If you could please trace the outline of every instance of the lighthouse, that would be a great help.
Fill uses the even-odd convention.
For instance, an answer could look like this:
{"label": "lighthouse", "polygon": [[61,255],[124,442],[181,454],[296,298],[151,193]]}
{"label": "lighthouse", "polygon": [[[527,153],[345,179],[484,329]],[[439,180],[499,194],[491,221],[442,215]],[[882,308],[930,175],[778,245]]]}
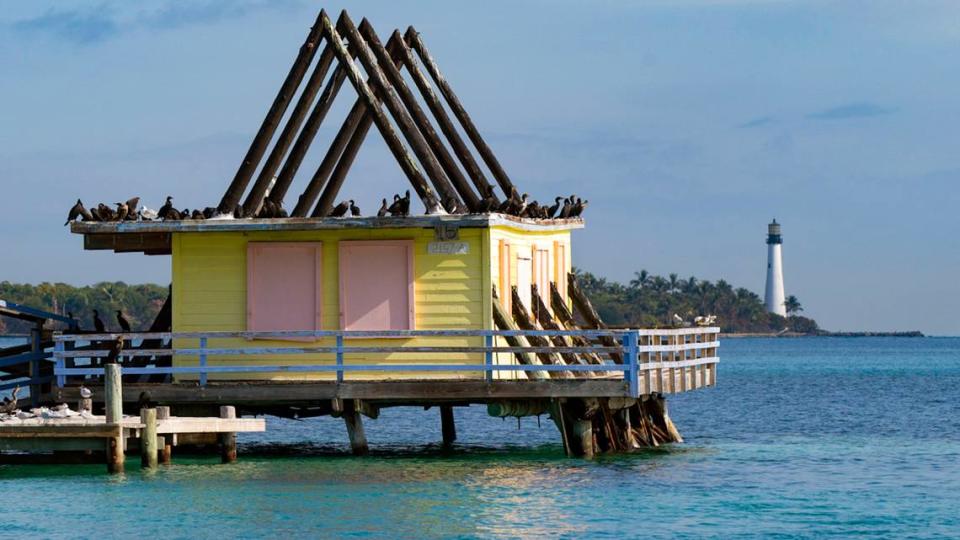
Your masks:
{"label": "lighthouse", "polygon": [[783,280],[782,247],[781,225],[774,220],[768,226],[768,234],[767,238],[768,254],[765,295],[765,305],[766,311],[786,317],[784,285]]}

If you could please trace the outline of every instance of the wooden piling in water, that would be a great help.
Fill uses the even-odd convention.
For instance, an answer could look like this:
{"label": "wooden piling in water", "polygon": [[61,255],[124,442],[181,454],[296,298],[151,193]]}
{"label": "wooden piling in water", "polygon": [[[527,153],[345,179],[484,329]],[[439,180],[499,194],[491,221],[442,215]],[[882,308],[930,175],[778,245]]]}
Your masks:
{"label": "wooden piling in water", "polygon": [[117,427],[115,434],[107,438],[106,447],[107,468],[109,473],[123,473],[125,459],[123,429],[121,425],[122,419],[122,402],[121,369],[120,365],[112,363],[104,365],[105,378],[104,385],[106,424]]}
{"label": "wooden piling in water", "polygon": [[[234,463],[237,459],[236,432],[219,433],[219,441],[221,453],[221,459],[222,463]],[[220,406],[220,418],[225,419],[236,419],[236,411],[234,406]]]}
{"label": "wooden piling in water", "polygon": [[356,409],[356,406],[353,400],[344,401],[344,409],[342,414],[346,427],[351,446],[351,450],[354,455],[364,455],[368,453],[369,449],[363,426],[362,417]]}
{"label": "wooden piling in water", "polygon": [[[159,464],[168,465],[172,463],[172,450],[173,434],[169,434],[161,437],[163,443],[159,445],[158,452],[159,450],[158,460]],[[170,418],[170,407],[166,406],[157,406],[157,420],[165,420]]]}
{"label": "wooden piling in water", "polygon": [[158,462],[157,410],[154,408],[145,408],[140,410],[140,416],[141,422],[144,426],[141,432],[140,442],[141,456],[141,467],[148,469],[156,469]]}
{"label": "wooden piling in water", "polygon": [[453,407],[448,405],[441,405],[440,410],[442,434],[443,446],[448,449],[452,447],[457,438],[456,433],[455,420],[453,412]]}

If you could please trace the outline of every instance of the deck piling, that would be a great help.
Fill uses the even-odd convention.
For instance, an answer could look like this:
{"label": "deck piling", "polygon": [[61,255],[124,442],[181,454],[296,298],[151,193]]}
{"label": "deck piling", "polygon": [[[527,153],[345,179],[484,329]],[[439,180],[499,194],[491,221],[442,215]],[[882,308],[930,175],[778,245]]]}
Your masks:
{"label": "deck piling", "polygon": [[117,364],[108,364],[104,365],[105,378],[104,387],[106,424],[116,427],[115,434],[107,438],[106,448],[107,468],[109,473],[124,473],[125,454],[122,421],[122,404],[121,367]]}
{"label": "deck piling", "polygon": [[357,412],[355,404],[353,400],[344,401],[344,409],[342,414],[346,427],[351,446],[351,450],[354,455],[364,455],[368,453],[369,449],[364,429],[361,415]]}
{"label": "deck piling", "polygon": [[[222,463],[232,463],[237,461],[236,432],[219,433],[219,440],[221,452],[221,459]],[[220,418],[225,419],[236,419],[236,411],[234,406],[225,405],[220,407]]]}
{"label": "deck piling", "polygon": [[140,410],[140,415],[141,423],[145,425],[141,432],[140,442],[141,458],[141,467],[147,469],[156,469],[158,462],[158,446],[157,423],[157,409],[153,408],[145,408]]}
{"label": "deck piling", "polygon": [[441,405],[440,410],[442,434],[443,446],[448,449],[452,447],[457,437],[456,433],[455,420],[453,412],[453,407],[449,405]]}
{"label": "deck piling", "polygon": [[[169,434],[161,437],[163,444],[159,444],[158,453],[159,453],[158,460],[160,464],[166,465],[170,465],[172,461],[172,450],[173,434]],[[157,406],[157,420],[165,420],[170,418],[170,406]]]}

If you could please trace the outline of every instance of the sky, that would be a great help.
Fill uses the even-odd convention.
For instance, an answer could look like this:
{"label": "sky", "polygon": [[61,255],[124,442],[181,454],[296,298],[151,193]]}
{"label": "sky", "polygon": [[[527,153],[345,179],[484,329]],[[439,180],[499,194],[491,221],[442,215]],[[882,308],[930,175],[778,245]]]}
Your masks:
{"label": "sky", "polygon": [[[170,258],[82,251],[82,240],[62,226],[68,209],[79,196],[89,205],[140,196],[155,209],[169,193],[186,208],[215,205],[228,185],[319,9],[369,18],[382,37],[414,24],[515,184],[538,199],[574,192],[589,200],[585,229],[574,234],[574,266],[624,283],[640,270],[730,282],[762,294],[766,269],[765,225],[774,217],[783,224],[786,293],[798,296],[807,314],[832,330],[918,330],[937,335],[960,335],[960,69],[960,4],[952,1],[768,1],[758,0],[416,2],[321,3],[302,1],[17,2],[0,0],[0,281],[87,284],[99,281],[170,282]],[[409,186],[376,130],[372,130],[341,193],[372,214],[380,199]],[[345,88],[302,167],[299,182],[315,167],[355,94]]]}

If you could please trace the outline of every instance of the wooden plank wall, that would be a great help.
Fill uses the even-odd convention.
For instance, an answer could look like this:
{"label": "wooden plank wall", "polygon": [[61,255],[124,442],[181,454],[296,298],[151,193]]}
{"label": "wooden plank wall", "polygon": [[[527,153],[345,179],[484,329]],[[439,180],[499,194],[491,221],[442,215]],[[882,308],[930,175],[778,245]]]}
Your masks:
{"label": "wooden plank wall", "polygon": [[[489,327],[484,302],[488,297],[489,280],[484,261],[488,261],[485,229],[459,229],[459,241],[469,244],[469,253],[464,255],[437,255],[428,253],[428,243],[434,241],[434,229],[412,228],[408,229],[366,229],[307,231],[276,231],[201,233],[176,233],[173,239],[173,330],[177,332],[200,331],[241,331],[246,329],[246,265],[247,243],[254,241],[294,242],[299,241],[323,242],[322,267],[322,330],[336,330],[339,326],[338,241],[345,240],[414,239],[415,303],[415,329],[480,329]],[[414,362],[418,360],[483,363],[483,354],[457,354],[435,355],[425,358],[414,353],[394,353],[363,358],[347,357],[346,363]],[[447,345],[482,346],[482,338],[421,338],[391,339],[389,344],[431,346]],[[269,373],[265,374],[228,374],[210,375],[210,379],[332,379],[334,374]],[[440,377],[451,378],[449,373],[440,374],[381,372],[372,374],[350,374],[352,380]],[[302,345],[302,343],[232,340],[210,340],[209,347],[225,347]],[[289,356],[267,360],[279,364],[334,362],[333,354],[304,356]],[[265,361],[253,356],[210,358],[210,365],[242,364]],[[176,358],[175,365],[196,365],[196,358]],[[463,372],[462,378],[481,378],[484,374],[477,372]],[[186,340],[178,340],[177,347],[197,346]],[[373,341],[358,341],[354,345],[376,345]],[[320,340],[316,345],[333,345],[332,340]]]}

